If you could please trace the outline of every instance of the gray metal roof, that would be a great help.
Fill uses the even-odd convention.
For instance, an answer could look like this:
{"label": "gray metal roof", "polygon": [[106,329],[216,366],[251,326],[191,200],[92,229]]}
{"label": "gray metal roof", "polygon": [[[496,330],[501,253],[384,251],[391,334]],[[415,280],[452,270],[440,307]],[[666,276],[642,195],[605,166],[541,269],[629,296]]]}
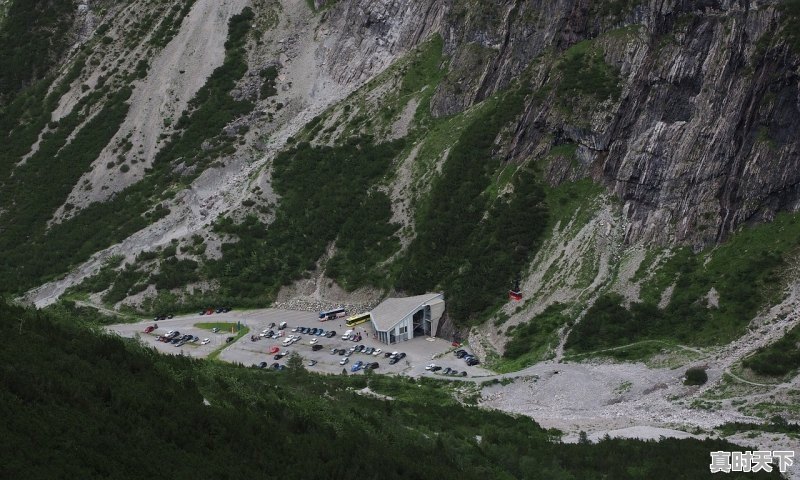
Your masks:
{"label": "gray metal roof", "polygon": [[429,293],[421,295],[401,298],[389,298],[385,300],[370,312],[373,324],[378,331],[387,331],[408,315],[427,303],[442,297],[442,293]]}

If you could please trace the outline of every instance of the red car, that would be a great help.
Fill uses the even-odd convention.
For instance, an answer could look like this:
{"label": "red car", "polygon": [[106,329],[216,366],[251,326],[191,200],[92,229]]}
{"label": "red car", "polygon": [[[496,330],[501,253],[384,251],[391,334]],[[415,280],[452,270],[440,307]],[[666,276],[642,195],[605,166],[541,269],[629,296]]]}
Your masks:
{"label": "red car", "polygon": [[148,334],[154,331],[155,329],[155,327],[153,326],[149,326],[144,329],[144,333],[148,333]]}
{"label": "red car", "polygon": [[279,350],[279,348],[275,346],[274,346],[270,348],[268,352],[270,354],[276,354]]}

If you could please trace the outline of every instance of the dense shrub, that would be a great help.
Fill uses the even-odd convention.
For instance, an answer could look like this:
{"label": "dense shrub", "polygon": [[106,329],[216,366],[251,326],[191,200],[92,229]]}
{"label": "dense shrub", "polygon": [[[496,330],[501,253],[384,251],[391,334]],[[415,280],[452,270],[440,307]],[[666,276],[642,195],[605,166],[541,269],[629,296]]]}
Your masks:
{"label": "dense shrub", "polygon": [[693,367],[686,370],[685,376],[684,385],[688,385],[697,386],[705,384],[708,380],[708,376],[704,368],[697,367]]}
{"label": "dense shrub", "polygon": [[283,285],[299,277],[304,271],[315,268],[316,263],[331,243],[336,241],[337,251],[329,273],[349,287],[354,288],[373,278],[367,269],[374,269],[374,262],[384,259],[396,249],[397,243],[391,238],[397,227],[389,224],[390,210],[385,194],[367,193],[372,185],[385,174],[392,160],[403,146],[402,140],[375,145],[370,138],[360,136],[338,147],[313,147],[304,142],[278,156],[274,162],[274,189],[281,197],[275,220],[268,229],[254,215],[237,224],[226,218],[217,223],[215,230],[233,235],[238,241],[222,245],[223,259],[209,262],[209,275],[220,280],[223,294],[236,297],[262,298],[274,293]]}
{"label": "dense shrub", "polygon": [[398,287],[416,293],[443,287],[447,294],[450,313],[459,321],[478,318],[505,300],[507,290],[535,250],[547,223],[547,209],[544,203],[544,194],[533,173],[521,171],[514,180],[514,190],[509,197],[497,198],[485,193],[491,185],[490,174],[500,167],[501,163],[492,157],[492,147],[501,129],[516,116],[523,103],[524,91],[514,90],[509,92],[495,104],[489,105],[464,129],[443,167],[441,177],[435,181],[428,198],[420,207],[416,225],[417,236],[410,245],[406,255],[398,261]]}
{"label": "dense shrub", "polygon": [[786,375],[795,371],[800,367],[800,326],[795,326],[785,334],[782,338],[775,342],[759,349],[753,355],[743,360],[743,366],[763,375],[780,376]]}

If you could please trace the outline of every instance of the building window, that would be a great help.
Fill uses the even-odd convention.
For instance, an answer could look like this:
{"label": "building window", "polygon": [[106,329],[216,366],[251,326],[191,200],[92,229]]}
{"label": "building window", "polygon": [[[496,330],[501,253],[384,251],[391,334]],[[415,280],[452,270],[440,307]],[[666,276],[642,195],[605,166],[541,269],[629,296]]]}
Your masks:
{"label": "building window", "polygon": [[400,327],[399,331],[399,335],[402,335],[407,333],[408,329],[407,325],[402,327]]}

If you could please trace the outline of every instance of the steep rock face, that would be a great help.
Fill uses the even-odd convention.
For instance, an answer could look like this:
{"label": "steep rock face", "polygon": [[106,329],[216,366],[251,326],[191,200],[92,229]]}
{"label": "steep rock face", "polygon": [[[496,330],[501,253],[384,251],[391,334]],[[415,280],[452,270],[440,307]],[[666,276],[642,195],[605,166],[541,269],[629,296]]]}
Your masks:
{"label": "steep rock face", "polygon": [[[698,247],[724,239],[734,228],[748,221],[769,220],[776,210],[796,209],[800,193],[800,147],[796,135],[798,113],[798,56],[780,39],[781,13],[776,2],[649,2],[617,15],[604,14],[585,0],[559,0],[536,2],[505,1],[489,6],[464,1],[450,6],[442,33],[452,60],[448,78],[440,86],[432,102],[432,114],[442,116],[456,113],[504,88],[529,69],[533,90],[542,89],[530,99],[507,156],[517,161],[540,157],[553,146],[576,143],[579,168],[550,164],[547,169],[553,184],[588,173],[615,192],[625,203],[625,211],[631,221],[625,240],[688,244]],[[566,102],[557,90],[565,75],[559,70],[565,52],[583,39],[601,50],[605,63],[617,71],[621,94],[611,101],[596,98],[593,104]]]}
{"label": "steep rock face", "polygon": [[412,48],[440,29],[445,12],[445,6],[442,0],[423,1],[401,0],[361,0],[350,2],[342,2],[327,13],[327,26],[323,28],[323,33],[331,33],[323,42],[318,52],[318,56],[329,75],[337,83],[348,85],[361,83],[386,67],[400,54]]}

